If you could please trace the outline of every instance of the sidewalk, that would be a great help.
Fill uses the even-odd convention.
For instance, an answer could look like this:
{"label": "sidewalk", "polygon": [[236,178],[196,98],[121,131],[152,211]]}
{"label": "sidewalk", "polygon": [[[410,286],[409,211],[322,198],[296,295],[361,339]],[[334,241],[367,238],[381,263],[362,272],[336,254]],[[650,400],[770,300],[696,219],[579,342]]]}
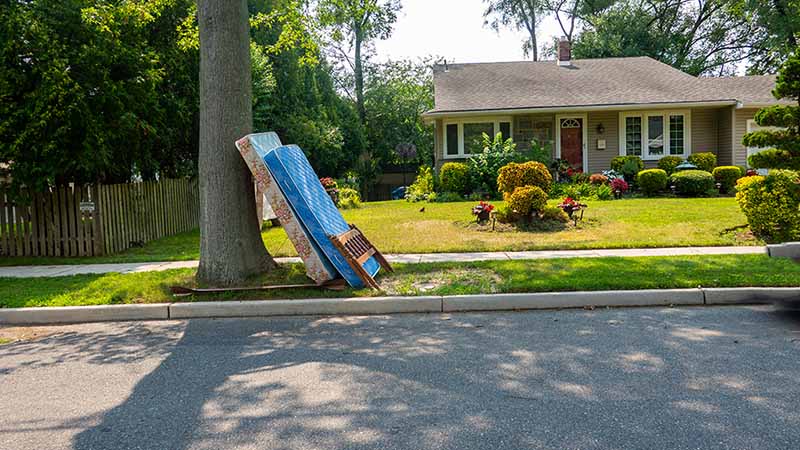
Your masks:
{"label": "sidewalk", "polygon": [[[722,255],[767,254],[766,247],[677,247],[671,248],[573,250],[502,252],[456,253],[412,254],[387,255],[388,262],[410,264],[444,262],[467,262],[497,260],[524,260],[570,258],[626,257],[712,255]],[[83,274],[128,273],[144,272],[197,267],[199,261],[177,261],[173,262],[154,262],[132,263],[41,266],[22,266],[0,267],[0,278],[23,278],[68,276]],[[300,263],[300,258],[292,257],[290,258],[276,258],[277,263]]]}

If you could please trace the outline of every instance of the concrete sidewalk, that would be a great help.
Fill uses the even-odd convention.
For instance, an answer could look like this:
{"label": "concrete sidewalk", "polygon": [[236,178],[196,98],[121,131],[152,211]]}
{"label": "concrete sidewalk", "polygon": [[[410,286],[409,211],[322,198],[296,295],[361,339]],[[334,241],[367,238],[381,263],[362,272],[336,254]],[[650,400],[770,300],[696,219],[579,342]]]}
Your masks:
{"label": "concrete sidewalk", "polygon": [[[767,254],[766,247],[677,247],[672,248],[605,249],[587,250],[522,251],[518,252],[439,253],[429,254],[407,254],[387,255],[387,259],[392,263],[403,263],[410,264],[444,262],[467,262],[497,260],[525,260],[571,258],[622,257],[674,256],[723,255]],[[154,262],[107,264],[20,266],[0,267],[0,278],[21,278],[69,276],[83,274],[126,273],[133,273],[197,267],[199,261],[176,261],[174,262]],[[275,259],[281,264],[302,262],[296,257]]]}

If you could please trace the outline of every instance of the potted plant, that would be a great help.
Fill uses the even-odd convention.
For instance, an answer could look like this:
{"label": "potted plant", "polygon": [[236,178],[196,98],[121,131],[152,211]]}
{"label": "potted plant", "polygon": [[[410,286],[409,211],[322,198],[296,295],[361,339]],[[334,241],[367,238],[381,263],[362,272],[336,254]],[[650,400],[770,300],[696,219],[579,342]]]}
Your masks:
{"label": "potted plant", "polygon": [[558,207],[564,211],[572,219],[574,212],[579,211],[588,206],[570,197],[566,197]]}
{"label": "potted plant", "polygon": [[479,223],[487,221],[490,219],[491,213],[494,209],[493,205],[485,201],[481,201],[480,203],[472,208],[472,214],[476,216],[476,221]]}

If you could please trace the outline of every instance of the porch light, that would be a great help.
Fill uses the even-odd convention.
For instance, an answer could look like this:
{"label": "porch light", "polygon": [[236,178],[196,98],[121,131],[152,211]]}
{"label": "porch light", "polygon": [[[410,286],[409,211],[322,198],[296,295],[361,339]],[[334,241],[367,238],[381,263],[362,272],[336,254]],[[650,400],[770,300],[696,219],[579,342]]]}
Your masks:
{"label": "porch light", "polygon": [[600,135],[604,134],[605,129],[602,123],[599,123],[597,126],[597,133]]}

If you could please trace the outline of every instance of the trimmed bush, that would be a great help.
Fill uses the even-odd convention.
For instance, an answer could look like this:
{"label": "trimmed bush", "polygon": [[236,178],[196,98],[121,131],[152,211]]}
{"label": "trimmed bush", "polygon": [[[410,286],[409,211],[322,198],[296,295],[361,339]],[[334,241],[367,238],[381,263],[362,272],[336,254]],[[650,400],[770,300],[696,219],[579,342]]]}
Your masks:
{"label": "trimmed bush", "polygon": [[342,209],[355,209],[361,207],[361,202],[360,195],[358,191],[351,188],[345,187],[338,190],[338,207]]}
{"label": "trimmed bush", "polygon": [[542,189],[537,186],[524,186],[517,187],[509,197],[508,202],[509,208],[522,217],[529,218],[535,212],[542,211],[547,204],[547,195]]}
{"label": "trimmed bush", "polygon": [[553,181],[552,176],[546,166],[541,163],[533,161],[522,163],[510,163],[500,168],[497,179],[498,190],[506,197],[514,192],[517,188],[527,186],[535,186],[547,193],[550,189]]}
{"label": "trimmed bush", "polygon": [[726,193],[733,192],[738,179],[744,176],[743,170],[737,166],[721,166],[714,168],[712,173],[717,183],[720,183],[722,192]]}
{"label": "trimmed bush", "polygon": [[599,185],[606,184],[609,182],[609,178],[606,176],[602,174],[592,174],[589,179],[590,184]]}
{"label": "trimmed bush", "polygon": [[770,242],[800,241],[800,176],[797,172],[785,170],[776,170],[771,172],[766,176],[754,176],[742,178],[737,183],[737,200],[742,210],[747,217],[750,227],[754,234]]}
{"label": "trimmed bush", "polygon": [[569,221],[569,217],[567,213],[563,210],[557,206],[546,206],[541,210],[541,214],[540,218],[544,221],[554,221],[562,223],[566,223]]}
{"label": "trimmed bush", "polygon": [[623,174],[625,173],[623,169],[628,161],[634,161],[637,168],[636,173],[642,170],[644,170],[645,166],[643,161],[640,157],[636,156],[616,156],[611,160],[610,164],[610,168],[615,171]]}
{"label": "trimmed bush", "polygon": [[698,169],[703,171],[710,172],[716,167],[717,163],[717,158],[715,154],[710,152],[701,152],[689,155],[688,161],[698,167]]}
{"label": "trimmed bush", "polygon": [[665,171],[669,175],[673,174],[677,166],[683,162],[683,158],[676,156],[665,156],[658,161],[658,168]]}
{"label": "trimmed bush", "polygon": [[668,181],[667,171],[660,169],[650,169],[641,171],[637,175],[637,185],[645,195],[652,195],[666,189]]}
{"label": "trimmed bush", "polygon": [[467,194],[470,190],[470,183],[469,168],[466,163],[452,162],[447,162],[441,167],[439,175],[440,182],[439,186],[441,191],[446,192],[450,192],[460,194]]}
{"label": "trimmed bush", "polygon": [[800,170],[800,160],[793,158],[791,153],[789,151],[776,149],[766,149],[752,155],[748,158],[748,164],[754,168],[772,168],[777,169]]}
{"label": "trimmed bush", "polygon": [[697,170],[687,170],[676,173],[670,178],[670,182],[676,187],[676,194],[687,196],[699,196],[706,195],[715,188],[715,183],[713,175],[707,171]]}

